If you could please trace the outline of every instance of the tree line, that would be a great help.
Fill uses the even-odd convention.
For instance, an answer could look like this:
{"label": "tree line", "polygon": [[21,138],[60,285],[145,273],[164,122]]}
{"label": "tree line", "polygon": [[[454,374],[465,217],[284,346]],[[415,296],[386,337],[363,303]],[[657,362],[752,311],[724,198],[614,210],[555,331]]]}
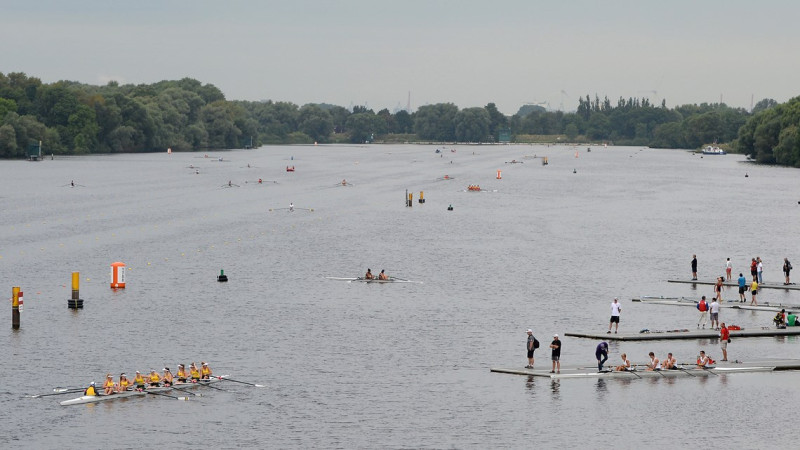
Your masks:
{"label": "tree line", "polygon": [[[399,136],[405,141],[452,142],[497,142],[501,136],[509,136],[512,142],[527,135],[558,136],[569,142],[600,141],[623,145],[643,145],[666,148],[697,148],[714,142],[725,143],[763,162],[797,165],[797,116],[792,101],[782,106],[769,99],[760,101],[752,112],[722,104],[683,105],[669,109],[664,101],[654,106],[647,98],[619,98],[614,104],[607,98],[585,96],[580,98],[575,112],[550,111],[528,104],[510,117],[499,112],[494,103],[461,109],[449,102],[422,106],[415,112],[381,110],[377,112],[360,105],[351,109],[329,104],[308,104],[299,106],[290,102],[258,101],[228,101],[218,88],[191,78],[138,85],[110,82],[102,87],[63,80],[48,84],[22,73],[0,73],[0,158],[24,157],[30,145],[41,141],[45,153],[74,154],[164,151],[168,148],[178,151],[242,148],[271,144],[349,142],[358,143],[380,141]],[[784,115],[794,117],[793,128],[785,124]]]}

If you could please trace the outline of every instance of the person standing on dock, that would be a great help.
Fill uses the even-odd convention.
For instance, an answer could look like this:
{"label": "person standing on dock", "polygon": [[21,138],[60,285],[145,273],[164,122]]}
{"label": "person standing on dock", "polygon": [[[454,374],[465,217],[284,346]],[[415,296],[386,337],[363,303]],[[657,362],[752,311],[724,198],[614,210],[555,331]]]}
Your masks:
{"label": "person standing on dock", "polygon": [[529,369],[534,369],[534,355],[535,349],[539,348],[539,343],[537,339],[533,335],[531,329],[527,329],[527,351],[528,365],[524,368]]}
{"label": "person standing on dock", "polygon": [[693,254],[693,258],[691,262],[692,276],[692,280],[697,280],[697,259],[695,254]]}
{"label": "person standing on dock", "polygon": [[754,279],[752,283],[751,284],[751,294],[752,298],[751,302],[751,306],[757,306],[757,304],[758,282]]}
{"label": "person standing on dock", "polygon": [[561,342],[559,339],[558,334],[554,334],[553,339],[550,345],[551,351],[552,368],[550,373],[560,373],[560,364]]}
{"label": "person standing on dock", "polygon": [[722,276],[718,277],[714,286],[715,298],[716,300],[721,302],[722,298],[721,294],[722,288],[724,282]]}
{"label": "person standing on dock", "polygon": [[758,263],[756,260],[756,258],[752,258],[751,263],[750,270],[751,268],[751,275],[753,279],[753,281],[757,281],[757,276],[758,272],[757,267],[758,267]]}
{"label": "person standing on dock", "polygon": [[702,327],[704,330],[708,320],[708,304],[706,301],[706,297],[702,296],[700,301],[697,305],[697,308],[700,313],[700,316],[698,321],[697,328],[699,329],[702,322]]}
{"label": "person standing on dock", "polygon": [[608,343],[604,341],[597,345],[595,355],[598,362],[598,372],[602,372],[604,363],[608,360]]}
{"label": "person standing on dock", "polygon": [[726,279],[727,281],[731,281],[732,264],[729,257],[728,256],[726,263]]}
{"label": "person standing on dock", "polygon": [[791,284],[790,281],[790,272],[792,268],[792,266],[788,259],[789,258],[784,258],[783,270],[785,277],[785,281],[784,285],[788,285]]}
{"label": "person standing on dock", "polygon": [[[711,323],[711,329],[715,329],[719,330],[719,325],[720,325],[718,317],[719,315],[720,305],[715,298],[709,306],[710,317]],[[714,327],[716,323],[716,328]]]}
{"label": "person standing on dock", "polygon": [[757,272],[758,282],[759,284],[763,284],[763,263],[760,257],[757,257]]}
{"label": "person standing on dock", "polygon": [[727,345],[730,339],[730,334],[728,329],[725,323],[722,322],[720,332],[720,345],[722,352],[723,356],[722,361],[727,361]]}
{"label": "person standing on dock", "polygon": [[746,298],[745,294],[746,288],[746,278],[744,277],[742,273],[740,273],[739,276],[738,280],[739,290],[739,301],[742,302],[746,302]]}
{"label": "person standing on dock", "polygon": [[611,332],[612,325],[615,326],[614,334],[616,334],[618,330],[619,323],[621,310],[621,306],[618,302],[618,298],[615,297],[611,305],[611,315],[610,319],[609,328],[607,334],[610,334]]}

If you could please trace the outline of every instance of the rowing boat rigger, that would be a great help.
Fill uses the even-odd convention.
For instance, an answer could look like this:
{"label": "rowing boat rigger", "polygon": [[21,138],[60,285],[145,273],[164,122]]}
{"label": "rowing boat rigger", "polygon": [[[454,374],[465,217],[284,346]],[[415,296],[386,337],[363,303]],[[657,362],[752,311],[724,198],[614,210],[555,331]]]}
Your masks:
{"label": "rowing boat rigger", "polygon": [[101,402],[125,398],[146,396],[147,394],[156,395],[162,395],[169,391],[174,389],[178,390],[210,385],[225,380],[226,375],[217,377],[192,383],[176,383],[170,387],[154,387],[148,388],[142,391],[132,390],[107,395],[101,394],[94,396],[83,396],[60,402],[61,406],[66,406]]}

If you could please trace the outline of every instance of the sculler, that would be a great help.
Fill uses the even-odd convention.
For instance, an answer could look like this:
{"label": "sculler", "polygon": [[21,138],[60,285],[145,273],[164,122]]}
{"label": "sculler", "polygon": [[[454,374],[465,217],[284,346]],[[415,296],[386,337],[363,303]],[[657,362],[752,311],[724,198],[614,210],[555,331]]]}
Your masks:
{"label": "sculler", "polygon": [[205,380],[209,380],[212,374],[211,370],[208,366],[206,362],[201,362],[201,379]]}
{"label": "sculler", "polygon": [[386,275],[384,270],[381,270],[381,271],[378,277],[379,280],[388,280],[388,276]]}
{"label": "sculler", "polygon": [[374,275],[372,273],[370,268],[368,268],[366,273],[364,277],[366,279],[374,279]]}
{"label": "sculler", "polygon": [[160,385],[161,378],[160,377],[154,369],[152,369],[149,376],[148,377],[148,382],[149,386],[154,387],[156,387]]}
{"label": "sculler", "polygon": [[110,395],[114,393],[115,391],[115,384],[111,373],[107,373],[106,379],[103,385],[105,395]]}
{"label": "sculler", "polygon": [[145,380],[144,378],[139,371],[136,371],[135,376],[133,382],[136,387],[136,389],[140,391],[145,389]]}
{"label": "sculler", "polygon": [[123,373],[121,374],[120,375],[119,382],[117,386],[117,392],[123,392],[127,390],[131,384],[124,373]]}
{"label": "sculler", "polygon": [[196,382],[200,380],[200,372],[194,362],[192,362],[190,366],[190,374],[192,381],[192,382]]}
{"label": "sculler", "polygon": [[183,364],[179,364],[178,369],[176,375],[178,382],[185,383],[187,380],[187,376],[186,372],[185,367]]}

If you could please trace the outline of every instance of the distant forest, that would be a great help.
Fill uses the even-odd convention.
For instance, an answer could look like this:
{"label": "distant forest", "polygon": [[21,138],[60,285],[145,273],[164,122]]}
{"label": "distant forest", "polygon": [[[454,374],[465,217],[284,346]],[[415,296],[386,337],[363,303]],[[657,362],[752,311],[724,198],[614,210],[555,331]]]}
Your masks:
{"label": "distant forest", "polygon": [[350,109],[330,104],[308,104],[301,106],[288,102],[260,101],[228,101],[217,87],[189,78],[151,84],[121,85],[113,81],[101,87],[68,81],[46,84],[23,73],[0,73],[0,158],[25,158],[29,149],[41,142],[44,154],[79,154],[178,151],[194,151],[256,147],[263,145],[345,142],[453,142],[488,143],[500,141],[529,142],[532,136],[544,136],[552,142],[607,142],[619,145],[637,145],[664,148],[696,149],[715,142],[760,162],[800,166],[800,96],[782,105],[768,98],[757,102],[752,112],[719,104],[683,105],[667,109],[665,100],[655,106],[646,98],[619,98],[614,104],[607,98],[585,96],[580,98],[575,112],[549,111],[529,104],[510,117],[499,112],[494,103],[461,109],[450,103],[420,106],[416,112],[380,110],[376,112],[360,105]]}

